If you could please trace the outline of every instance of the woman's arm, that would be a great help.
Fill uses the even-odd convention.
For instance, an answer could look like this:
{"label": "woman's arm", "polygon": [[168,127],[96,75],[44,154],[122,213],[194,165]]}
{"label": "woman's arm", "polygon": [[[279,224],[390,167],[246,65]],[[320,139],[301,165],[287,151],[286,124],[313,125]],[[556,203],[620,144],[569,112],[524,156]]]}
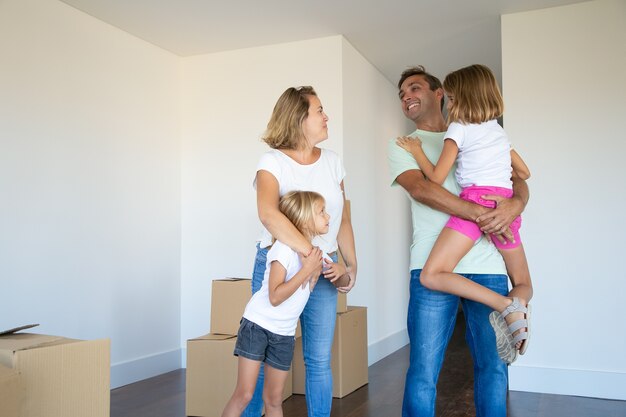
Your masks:
{"label": "woman's arm", "polygon": [[274,238],[284,243],[295,251],[306,256],[311,253],[313,246],[297,229],[293,224],[279,209],[279,185],[277,180],[270,172],[263,170],[258,170],[256,177],[257,199],[258,216],[261,222]]}
{"label": "woman's arm", "polygon": [[313,275],[318,276],[321,270],[322,252],[319,248],[314,248],[312,252],[305,258],[302,254],[298,254],[302,264],[301,268],[289,281],[285,281],[286,275],[286,269],[280,262],[274,261],[270,264],[269,281],[268,287],[270,303],[274,306],[278,306],[294,294],[300,285],[301,285]]}
{"label": "woman's arm", "polygon": [[340,185],[343,193],[344,205],[340,226],[337,237],[337,241],[343,258],[346,264],[346,272],[349,276],[350,280],[347,286],[338,288],[339,291],[344,292],[349,292],[354,286],[356,282],[357,268],[357,261],[354,236],[349,209],[345,200],[344,184],[342,180]]}

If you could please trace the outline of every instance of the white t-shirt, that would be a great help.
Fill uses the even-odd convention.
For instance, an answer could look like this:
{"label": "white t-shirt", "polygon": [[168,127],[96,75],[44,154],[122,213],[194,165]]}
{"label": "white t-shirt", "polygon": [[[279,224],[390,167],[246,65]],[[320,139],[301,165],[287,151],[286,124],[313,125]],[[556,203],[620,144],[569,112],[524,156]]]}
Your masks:
{"label": "white t-shirt", "polygon": [[271,304],[269,298],[269,277],[271,262],[278,261],[286,270],[285,282],[289,281],[302,267],[298,254],[280,241],[276,241],[267,254],[267,260],[264,278],[260,290],[255,293],[247,304],[243,317],[269,331],[280,335],[289,336],[295,335],[297,322],[309,298],[310,292],[308,282],[303,290],[300,284],[294,294],[277,306]]}
{"label": "white t-shirt", "polygon": [[472,185],[485,186],[494,186],[512,189],[511,176],[512,172],[511,163],[511,145],[505,132],[495,119],[490,121],[478,124],[461,124],[453,121],[449,126],[444,138],[454,140],[459,148],[457,159],[456,179],[460,186],[464,188]]}
{"label": "white t-shirt", "polygon": [[[335,152],[322,148],[320,158],[314,163],[307,165],[300,164],[279,150],[272,149],[262,155],[257,166],[257,171],[262,170],[268,171],[277,179],[279,186],[279,193],[281,197],[291,191],[316,191],[324,197],[326,204],[326,211],[330,216],[329,233],[313,238],[312,244],[319,247],[323,252],[331,253],[337,250],[337,236],[342,216],[344,200],[341,185],[346,172],[339,157]],[[271,246],[273,236],[264,228],[260,240],[260,248]],[[256,178],[253,185],[256,190]]]}

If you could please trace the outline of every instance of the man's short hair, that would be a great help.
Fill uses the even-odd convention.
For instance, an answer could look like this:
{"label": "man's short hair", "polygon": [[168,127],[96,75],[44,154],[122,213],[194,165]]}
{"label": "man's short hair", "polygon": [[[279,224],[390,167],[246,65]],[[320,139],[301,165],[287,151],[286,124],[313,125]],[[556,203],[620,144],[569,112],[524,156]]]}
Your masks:
{"label": "man's short hair", "polygon": [[[441,81],[436,77],[429,73],[425,69],[423,65],[417,65],[419,66],[410,67],[402,72],[400,79],[398,83],[398,89],[400,90],[404,81],[408,78],[412,76],[419,75],[423,77],[429,85],[431,91],[435,91],[440,88],[443,89]],[[442,97],[440,104],[440,108],[443,112],[444,104],[444,100]]]}
{"label": "man's short hair", "polygon": [[398,89],[400,89],[404,81],[408,78],[415,75],[422,75],[429,85],[432,92],[442,87],[442,83],[438,78],[427,72],[423,66],[420,65],[418,66],[411,67],[402,72],[400,79],[398,83]]}

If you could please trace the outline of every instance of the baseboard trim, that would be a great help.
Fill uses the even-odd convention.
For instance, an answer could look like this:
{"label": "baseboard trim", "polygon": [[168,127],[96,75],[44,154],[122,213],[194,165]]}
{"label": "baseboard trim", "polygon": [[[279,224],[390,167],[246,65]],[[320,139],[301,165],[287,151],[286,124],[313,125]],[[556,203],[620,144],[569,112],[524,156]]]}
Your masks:
{"label": "baseboard trim", "polygon": [[159,353],[132,360],[114,364],[111,367],[111,389],[112,389],[148,378],[152,377],[181,368],[181,349],[176,349],[171,351]]}
{"label": "baseboard trim", "polygon": [[548,368],[518,365],[509,367],[509,382],[510,390],[576,396],[618,400],[626,400],[626,373],[586,370],[564,369]]}
{"label": "baseboard trim", "polygon": [[369,345],[368,348],[368,367],[375,363],[400,349],[409,343],[408,335],[406,329],[404,329]]}
{"label": "baseboard trim", "polygon": [[[514,365],[509,368],[509,382],[510,390],[541,393],[621,400],[626,400],[626,392],[623,388],[626,384],[626,373],[548,368]],[[368,346],[368,366],[395,352],[409,343],[407,331],[404,329]],[[169,353],[179,356],[175,358],[182,367],[186,368],[186,347]]]}
{"label": "baseboard trim", "polygon": [[[408,335],[405,329],[369,345],[368,348],[368,366],[370,366],[374,363],[397,351],[408,344]],[[180,348],[180,359],[181,367],[186,368],[186,348]]]}

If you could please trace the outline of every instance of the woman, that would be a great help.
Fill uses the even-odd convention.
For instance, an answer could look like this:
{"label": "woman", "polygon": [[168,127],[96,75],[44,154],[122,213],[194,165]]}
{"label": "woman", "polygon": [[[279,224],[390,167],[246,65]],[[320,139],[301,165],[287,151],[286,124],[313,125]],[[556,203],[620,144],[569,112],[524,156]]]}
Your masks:
{"label": "woman", "polygon": [[[341,249],[350,283],[346,287],[336,288],[322,273],[300,318],[303,341],[303,353],[306,371],[305,384],[308,417],[330,416],[332,397],[332,375],[330,365],[336,313],[337,290],[348,293],[356,282],[357,266],[353,232],[349,217],[344,211],[344,194],[343,179],[345,172],[338,154],[316,146],[328,138],[327,117],[313,87],[287,88],[277,101],[263,139],[272,149],[263,155],[259,162],[254,183],[257,193],[258,215],[265,229],[258,244],[252,282],[252,293],[260,289],[266,266],[266,255],[274,237],[306,257],[317,246],[337,262],[336,250]],[[316,191],[326,199],[326,209],[330,217],[329,232],[310,241],[279,211],[279,201],[281,196],[293,190]],[[254,396],[243,415],[249,417],[260,417],[262,408],[263,376],[262,372],[257,382]]]}

